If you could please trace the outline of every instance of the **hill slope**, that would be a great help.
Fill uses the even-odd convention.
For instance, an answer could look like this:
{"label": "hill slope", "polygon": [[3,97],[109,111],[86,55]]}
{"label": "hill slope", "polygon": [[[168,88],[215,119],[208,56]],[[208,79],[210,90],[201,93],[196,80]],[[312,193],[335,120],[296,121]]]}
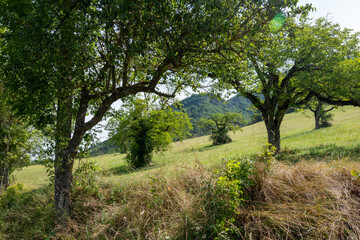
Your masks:
{"label": "hill slope", "polygon": [[[24,192],[20,186],[15,186],[7,193],[0,198],[0,239],[188,239],[360,239],[360,175],[357,179],[349,173],[354,169],[360,171],[360,108],[345,108],[346,111],[336,110],[332,127],[313,131],[313,119],[305,117],[302,113],[287,114],[282,129],[282,144],[284,151],[276,157],[279,161],[272,160],[268,162],[258,155],[265,143],[266,132],[262,123],[244,127],[242,132],[234,133],[232,143],[213,147],[207,136],[174,143],[171,149],[163,154],[156,154],[153,166],[137,171],[131,171],[125,164],[124,155],[112,154],[90,158],[102,169],[96,173],[89,168],[76,174],[74,179],[72,216],[65,228],[54,223],[53,198],[53,190],[51,186],[44,186],[45,170],[39,166],[31,166],[16,173],[16,183],[26,183]],[[237,155],[236,162],[231,161],[224,165],[223,159],[234,159]],[[221,171],[214,172],[214,168]]]}
{"label": "hill slope", "polygon": [[[165,170],[169,173],[179,167],[189,166],[193,166],[200,162],[205,165],[212,166],[216,165],[224,158],[230,158],[235,156],[250,155],[259,153],[265,144],[267,139],[265,127],[263,121],[252,125],[243,127],[241,131],[231,135],[233,142],[227,144],[214,147],[212,146],[208,136],[204,136],[187,140],[180,142],[173,143],[171,148],[165,153],[155,155],[153,166],[138,172],[129,172],[125,160],[125,155],[118,153],[100,156],[92,158],[106,173],[103,177],[104,180],[115,181],[122,179],[136,179],[145,176],[150,176],[159,171]],[[334,157],[339,156],[345,156],[356,153],[360,145],[360,108],[347,107],[343,110],[339,109],[333,111],[334,115],[333,126],[318,130],[314,130],[313,118],[306,117],[304,113],[291,113],[286,115],[281,128],[282,148],[292,153],[291,158],[305,158],[318,155],[321,156],[327,154]],[[41,186],[47,179],[44,167],[37,165],[24,168],[22,170],[15,173],[15,181],[25,183],[31,188]],[[311,116],[310,112],[306,112],[306,115]]]}

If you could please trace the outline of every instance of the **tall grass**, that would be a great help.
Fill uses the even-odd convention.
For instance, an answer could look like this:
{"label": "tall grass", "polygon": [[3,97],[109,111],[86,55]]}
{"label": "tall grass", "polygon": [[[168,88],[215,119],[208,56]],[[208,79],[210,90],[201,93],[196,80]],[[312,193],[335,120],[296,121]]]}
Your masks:
{"label": "tall grass", "polygon": [[269,165],[257,162],[254,165],[254,174],[249,175],[254,183],[243,190],[244,201],[236,205],[235,211],[228,211],[227,207],[232,206],[231,197],[222,191],[217,184],[219,177],[215,170],[222,167],[222,159],[249,155],[254,161],[265,144],[266,132],[263,123],[248,126],[232,136],[233,142],[229,144],[213,147],[207,136],[175,143],[171,149],[163,154],[156,155],[153,165],[140,171],[131,171],[125,163],[124,156],[119,153],[91,158],[102,170],[84,174],[80,177],[91,177],[91,188],[84,187],[81,183],[73,185],[73,213],[65,227],[54,222],[53,203],[53,190],[44,180],[45,173],[40,166],[32,166],[16,173],[15,182],[27,182],[24,188],[13,186],[13,190],[0,196],[0,239],[360,239],[360,181],[350,174],[352,169],[360,170],[359,158],[360,154],[360,110],[355,108],[346,108],[346,113],[338,109],[335,113],[335,120],[332,127],[313,131],[313,120],[305,117],[302,113],[287,114],[282,130],[282,144],[284,151]]}

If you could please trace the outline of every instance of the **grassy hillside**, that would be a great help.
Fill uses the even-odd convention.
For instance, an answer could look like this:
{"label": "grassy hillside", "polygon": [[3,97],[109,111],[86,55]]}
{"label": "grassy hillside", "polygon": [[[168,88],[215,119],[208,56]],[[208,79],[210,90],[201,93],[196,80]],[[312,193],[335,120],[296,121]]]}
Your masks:
{"label": "grassy hillside", "polygon": [[[302,113],[293,113],[286,115],[282,129],[282,153],[275,158],[282,161],[267,161],[267,155],[259,156],[266,141],[266,134],[264,124],[260,123],[245,127],[242,131],[232,135],[233,142],[229,144],[213,147],[207,136],[174,143],[167,152],[155,155],[153,165],[138,171],[129,171],[122,154],[111,154],[87,159],[94,162],[100,167],[100,171],[95,172],[89,169],[75,175],[74,186],[72,192],[72,214],[65,226],[56,224],[53,203],[53,187],[47,184],[45,169],[41,166],[30,166],[15,173],[15,183],[24,183],[24,189],[19,185],[14,185],[0,197],[0,239],[182,239],[345,239],[360,239],[360,179],[350,175],[353,169],[360,171],[360,108],[348,107],[343,110],[336,110],[332,127],[314,130],[313,118],[308,118]],[[237,161],[230,161],[225,165],[222,159],[232,159],[237,156]],[[240,157],[251,155],[250,159]]]}
{"label": "grassy hillside", "polygon": [[[146,176],[156,175],[160,171],[165,171],[169,173],[178,168],[192,167],[199,162],[207,166],[213,166],[219,164],[223,158],[231,158],[235,156],[251,155],[259,153],[266,142],[266,132],[264,124],[261,122],[256,124],[244,127],[243,130],[231,135],[233,142],[229,144],[213,147],[208,136],[191,139],[185,141],[174,143],[167,152],[155,155],[153,165],[139,172],[130,172],[126,164],[123,154],[111,154],[90,158],[90,160],[95,161],[103,173],[103,180],[113,182],[126,180],[129,181]],[[300,113],[301,112],[287,114],[282,125],[281,131],[282,135],[282,149],[291,154],[286,157],[297,161],[301,158],[306,158],[326,155],[328,152],[328,157],[334,158],[359,153],[360,149],[360,108],[346,107],[332,111],[336,116],[334,116],[333,126],[314,131],[314,121],[310,112]],[[24,168],[14,174],[14,180],[25,184],[27,188],[35,188],[40,186],[47,181],[45,169],[41,166],[37,165]]]}

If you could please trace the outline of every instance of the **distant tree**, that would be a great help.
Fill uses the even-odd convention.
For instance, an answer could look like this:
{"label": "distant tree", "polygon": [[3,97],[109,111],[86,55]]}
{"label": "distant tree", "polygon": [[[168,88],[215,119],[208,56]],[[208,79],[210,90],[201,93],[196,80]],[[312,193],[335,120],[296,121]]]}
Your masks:
{"label": "distant tree", "polygon": [[128,164],[134,168],[141,168],[151,163],[153,153],[163,151],[167,149],[170,143],[172,143],[175,138],[181,140],[187,137],[192,127],[186,113],[179,111],[175,111],[170,107],[165,107],[161,109],[151,106],[143,100],[138,100],[128,106],[128,112],[118,114],[118,116],[111,119],[108,124],[108,127],[112,141],[126,151]]}
{"label": "distant tree", "polygon": [[306,104],[306,105],[311,112],[313,112],[315,121],[315,129],[318,129],[322,127],[327,127],[331,125],[330,121],[332,120],[333,114],[329,113],[331,111],[336,107],[331,107],[327,109],[326,108],[327,104],[324,102],[313,98],[313,99]]}
{"label": "distant tree", "polygon": [[231,112],[223,114],[215,113],[209,119],[201,118],[199,121],[200,126],[206,131],[210,131],[211,133],[210,139],[211,139],[214,145],[219,145],[228,143],[232,141],[232,140],[228,134],[230,131],[235,132],[241,128],[241,125],[245,124],[246,122],[240,113],[229,113]]}
{"label": "distant tree", "polygon": [[188,115],[193,126],[193,130],[191,131],[192,137],[197,137],[202,136],[208,134],[204,130],[199,124],[200,118],[208,118],[215,113],[219,113],[223,114],[227,112],[240,112],[245,119],[250,119],[251,111],[247,108],[252,104],[248,99],[241,96],[237,95],[225,101],[219,98],[215,95],[209,94],[204,95],[196,94],[198,95],[193,95],[179,102],[184,105],[182,107]]}

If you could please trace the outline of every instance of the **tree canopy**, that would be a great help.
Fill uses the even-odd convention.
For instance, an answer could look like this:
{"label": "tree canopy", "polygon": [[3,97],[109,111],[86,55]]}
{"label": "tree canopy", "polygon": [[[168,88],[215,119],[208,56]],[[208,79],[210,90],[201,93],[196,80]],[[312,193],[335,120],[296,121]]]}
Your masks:
{"label": "tree canopy", "polygon": [[73,164],[80,144],[86,132],[101,121],[115,101],[143,92],[171,97],[185,85],[197,86],[198,82],[192,73],[198,70],[197,64],[206,54],[218,52],[230,43],[255,32],[283,8],[295,6],[297,1],[273,0],[248,1],[244,0],[202,0],[198,1],[180,0],[171,1],[159,0],[140,1],[107,0],[77,1],[1,0],[0,5],[0,24],[7,30],[0,35],[4,40],[1,54],[5,76],[6,88],[14,93],[13,105],[20,114],[30,115],[34,123],[40,127],[50,123],[55,133],[55,207],[59,218],[70,213],[71,200],[70,196]]}
{"label": "tree canopy", "polygon": [[310,100],[315,91],[327,92],[331,87],[330,80],[325,80],[323,76],[331,76],[335,79],[337,66],[341,66],[348,55],[357,56],[359,47],[357,36],[346,29],[341,29],[339,25],[331,23],[322,18],[313,23],[309,23],[306,18],[298,18],[290,17],[276,30],[272,24],[252,36],[248,36],[239,41],[237,45],[233,45],[233,49],[218,57],[218,61],[225,63],[213,65],[211,74],[218,78],[221,84],[227,84],[249,99],[262,114],[268,133],[268,142],[280,150],[280,126],[286,112],[292,107],[300,106]]}

